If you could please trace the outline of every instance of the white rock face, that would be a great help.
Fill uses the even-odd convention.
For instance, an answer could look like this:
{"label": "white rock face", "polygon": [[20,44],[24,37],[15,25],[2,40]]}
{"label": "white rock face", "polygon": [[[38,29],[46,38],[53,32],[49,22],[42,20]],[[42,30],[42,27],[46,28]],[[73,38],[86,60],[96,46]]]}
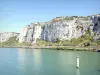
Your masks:
{"label": "white rock face", "polygon": [[40,27],[39,23],[32,23],[32,24],[27,26],[23,28],[18,38],[19,38],[19,43],[25,42],[29,42],[36,43],[36,41],[39,37],[40,39],[41,33],[41,25]]}
{"label": "white rock face", "polygon": [[92,15],[92,20],[94,24],[93,30],[94,32],[94,39],[96,40],[100,40],[100,15],[94,15],[93,17]]}
{"label": "white rock face", "polygon": [[55,42],[57,38],[61,40],[68,40],[72,39],[73,35],[73,31],[75,31],[75,26],[77,25],[74,25],[75,21],[73,20],[68,22],[64,21],[62,23],[62,21],[47,23],[49,24],[45,25],[45,27],[42,33],[42,38],[43,40],[47,40],[50,41]]}
{"label": "white rock face", "polygon": [[0,41],[1,43],[6,41],[11,37],[18,36],[19,34],[18,33],[10,32],[1,32],[0,35]]}
{"label": "white rock face", "polygon": [[83,18],[77,18],[73,17],[73,20],[64,20],[55,22],[51,22],[44,26],[46,27],[43,29],[42,35],[42,39],[45,40],[54,42],[58,40],[56,39],[65,40],[71,40],[72,38],[76,38],[81,37],[84,33],[85,35],[85,30],[88,30],[89,27],[92,22],[92,20],[88,19],[90,20],[86,20]]}
{"label": "white rock face", "polygon": [[[53,42],[55,42],[58,40],[56,39],[63,40],[71,40],[72,38],[76,38],[80,37],[85,34],[85,33],[87,30],[91,32],[93,30],[93,26],[95,22],[95,21],[93,22],[90,16],[85,17],[81,16],[80,17],[76,16],[71,16],[73,17],[60,17],[62,18],[58,17],[56,20],[56,18],[49,22],[33,23],[32,24],[27,26],[23,28],[19,36],[19,43],[26,42],[32,42],[33,44],[36,43],[36,40],[39,39],[45,40]],[[98,25],[100,25],[100,22],[98,22]],[[91,33],[90,33],[91,35],[93,34]]]}

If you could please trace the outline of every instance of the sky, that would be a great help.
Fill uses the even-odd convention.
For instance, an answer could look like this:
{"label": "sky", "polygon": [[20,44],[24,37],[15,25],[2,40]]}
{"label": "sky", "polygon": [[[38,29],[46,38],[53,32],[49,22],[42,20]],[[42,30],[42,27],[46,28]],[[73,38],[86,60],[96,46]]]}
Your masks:
{"label": "sky", "polygon": [[0,0],[0,32],[20,32],[23,27],[32,23],[33,22],[42,22],[49,21],[54,18],[58,16],[85,16],[97,14],[100,14],[100,1],[98,0]]}

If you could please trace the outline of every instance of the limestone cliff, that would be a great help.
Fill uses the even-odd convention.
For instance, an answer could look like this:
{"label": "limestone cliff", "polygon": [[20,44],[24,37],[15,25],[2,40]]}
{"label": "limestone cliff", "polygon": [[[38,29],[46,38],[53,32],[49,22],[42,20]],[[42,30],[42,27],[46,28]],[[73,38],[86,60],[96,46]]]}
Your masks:
{"label": "limestone cliff", "polygon": [[92,20],[94,24],[93,28],[94,34],[94,39],[96,40],[100,40],[100,14],[98,15],[96,15],[92,16]]}
{"label": "limestone cliff", "polygon": [[67,17],[69,16],[63,17],[57,17],[53,19],[53,20],[49,22],[47,22],[39,23],[41,22],[33,23],[23,28],[19,36],[19,43],[25,42],[29,42],[36,43],[36,40],[39,39],[45,40],[53,42],[57,41],[57,39],[62,40],[71,40],[72,38],[76,38],[80,37],[86,33],[86,31],[89,31],[92,37],[93,35],[94,37],[93,31],[97,37],[96,38],[96,39],[100,38],[98,37],[99,35],[97,34],[100,34],[100,16],[95,15],[97,16],[92,17],[94,16],[77,16]]}
{"label": "limestone cliff", "polygon": [[45,26],[42,33],[42,39],[45,40],[51,41],[54,42],[57,40],[55,39],[66,40],[71,40],[73,38],[77,38],[83,35],[84,33],[85,35],[85,30],[89,30],[88,29],[92,23],[92,20],[90,20],[90,17],[87,17],[88,19],[87,20],[85,19],[86,17],[72,17],[70,18],[72,19],[68,18],[64,17],[66,18],[61,19],[63,18],[59,19],[61,18],[58,19],[58,18],[55,20],[51,22],[50,22],[47,24]]}
{"label": "limestone cliff", "polygon": [[39,23],[31,23],[31,24],[23,28],[18,38],[19,38],[19,43],[26,42],[30,42],[35,43],[37,41],[35,40],[41,37],[41,27]]}
{"label": "limestone cliff", "polygon": [[11,32],[0,32],[0,41],[1,43],[7,41],[10,37],[14,37],[14,36],[18,37],[19,33]]}

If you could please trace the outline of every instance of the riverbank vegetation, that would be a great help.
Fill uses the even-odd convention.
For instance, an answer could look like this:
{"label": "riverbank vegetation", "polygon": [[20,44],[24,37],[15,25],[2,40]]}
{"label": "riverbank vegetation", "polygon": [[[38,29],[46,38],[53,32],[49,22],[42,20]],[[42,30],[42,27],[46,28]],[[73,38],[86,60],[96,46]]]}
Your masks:
{"label": "riverbank vegetation", "polygon": [[74,38],[71,40],[70,41],[66,40],[63,41],[57,40],[57,42],[55,42],[55,43],[41,40],[37,40],[37,45],[42,46],[74,46],[81,47],[94,46],[100,46],[100,41],[94,41],[92,36],[90,36],[87,34],[84,35],[79,38]]}
{"label": "riverbank vegetation", "polygon": [[8,39],[9,40],[1,43],[0,42],[0,47],[34,47],[39,48],[37,47],[42,48],[42,47],[44,48],[48,47],[46,48],[54,48],[59,50],[62,49],[62,50],[67,49],[73,49],[78,48],[78,49],[82,48],[86,48],[87,46],[87,48],[92,47],[100,47],[100,41],[94,41],[92,36],[90,36],[90,35],[87,31],[86,34],[85,34],[78,38],[74,38],[71,40],[70,41],[66,40],[61,41],[61,40],[57,38],[57,41],[53,43],[54,42],[44,41],[40,39],[37,39],[37,40],[36,44],[31,45],[33,44],[30,42],[28,42],[18,43],[18,41],[17,39],[16,41],[17,37],[12,37]]}

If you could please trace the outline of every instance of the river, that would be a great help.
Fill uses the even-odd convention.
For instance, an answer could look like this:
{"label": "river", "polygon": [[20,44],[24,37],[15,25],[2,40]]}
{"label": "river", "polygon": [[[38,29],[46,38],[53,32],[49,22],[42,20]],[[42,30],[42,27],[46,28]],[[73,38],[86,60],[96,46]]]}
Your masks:
{"label": "river", "polygon": [[[100,75],[100,53],[96,52],[80,51],[74,51],[58,50],[41,49],[31,49],[15,48],[0,48],[0,75]],[[79,69],[76,69],[76,57],[79,56],[80,61],[80,65]]]}

